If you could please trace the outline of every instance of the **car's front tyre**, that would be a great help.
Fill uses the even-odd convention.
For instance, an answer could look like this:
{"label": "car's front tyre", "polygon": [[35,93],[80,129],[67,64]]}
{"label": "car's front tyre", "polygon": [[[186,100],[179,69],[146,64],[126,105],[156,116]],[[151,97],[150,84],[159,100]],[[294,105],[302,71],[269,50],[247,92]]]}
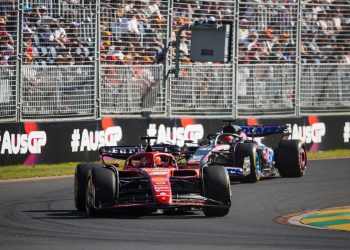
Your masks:
{"label": "car's front tyre", "polygon": [[117,191],[117,178],[115,172],[111,169],[102,167],[100,168],[94,168],[89,171],[87,179],[87,185],[85,194],[86,206],[86,212],[89,217],[96,217],[103,214],[104,208],[109,205],[112,204],[115,199]]}
{"label": "car's front tyre", "polygon": [[[207,204],[203,208],[203,213],[208,217],[221,217],[227,215],[229,211],[231,204],[230,183],[228,175],[226,169],[221,166],[212,165],[203,167],[203,187],[204,195],[208,200]],[[222,204],[217,205],[216,201]]]}
{"label": "car's front tyre", "polygon": [[85,196],[87,181],[88,174],[90,170],[96,167],[100,168],[104,165],[101,164],[91,163],[82,163],[78,164],[75,170],[74,183],[74,196],[75,206],[78,211],[85,211],[86,207]]}

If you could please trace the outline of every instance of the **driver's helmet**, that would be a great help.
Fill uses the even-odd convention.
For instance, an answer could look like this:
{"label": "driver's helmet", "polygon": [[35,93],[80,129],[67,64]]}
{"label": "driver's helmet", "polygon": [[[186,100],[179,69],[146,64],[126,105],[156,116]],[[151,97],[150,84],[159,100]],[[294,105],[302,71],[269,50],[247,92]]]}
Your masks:
{"label": "driver's helmet", "polygon": [[220,137],[220,143],[223,144],[231,144],[233,142],[234,138],[232,135],[224,135]]}
{"label": "driver's helmet", "polygon": [[154,163],[157,167],[158,166],[162,164],[161,158],[158,156],[157,155],[154,159]]}

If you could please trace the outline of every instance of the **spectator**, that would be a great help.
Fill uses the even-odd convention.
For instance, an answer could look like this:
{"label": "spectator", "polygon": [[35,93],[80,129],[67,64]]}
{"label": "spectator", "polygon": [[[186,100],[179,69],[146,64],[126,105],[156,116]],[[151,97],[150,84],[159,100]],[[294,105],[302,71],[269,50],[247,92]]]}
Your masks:
{"label": "spectator", "polygon": [[66,47],[66,45],[70,42],[66,32],[67,24],[61,19],[57,25],[56,30],[55,28],[54,35],[56,40],[61,46],[62,47]]}
{"label": "spectator", "polygon": [[0,31],[0,54],[2,55],[1,64],[4,65],[13,65],[15,62],[14,58],[15,54],[14,46],[13,45],[11,42],[9,33],[5,31]]}
{"label": "spectator", "polygon": [[148,15],[147,17],[155,16],[157,20],[163,20],[163,17],[160,11],[159,7],[160,3],[159,0],[149,0],[148,11]]}
{"label": "spectator", "polygon": [[32,40],[33,39],[29,38],[23,43],[24,49],[23,47],[24,54],[24,58],[28,60],[25,60],[25,62],[30,62],[30,64],[33,60],[34,54],[34,49],[33,45]]}
{"label": "spectator", "polygon": [[345,54],[342,55],[342,58],[341,62],[343,63],[350,64],[350,50],[349,47]]}
{"label": "spectator", "polygon": [[187,40],[185,35],[181,35],[180,38],[180,44],[179,46],[180,56],[181,60],[183,58],[188,58],[189,54],[189,50],[187,44]]}
{"label": "spectator", "polygon": [[249,26],[249,22],[248,20],[244,18],[245,19],[240,20],[239,25],[238,42],[241,44],[248,45],[249,43],[248,36],[250,35]]}
{"label": "spectator", "polygon": [[48,18],[48,19],[51,18],[47,13],[47,9],[46,6],[42,5],[43,6],[39,6],[36,10],[38,18],[37,24],[38,26],[43,25],[44,25],[43,21]]}
{"label": "spectator", "polygon": [[79,30],[78,29],[80,24],[75,21],[71,21],[73,22],[70,22],[68,28],[67,33],[69,37],[69,40],[72,42],[76,41],[77,42],[83,41],[82,40],[79,34]]}
{"label": "spectator", "polygon": [[[32,62],[39,59],[46,61],[55,60],[58,54],[69,51],[75,59],[75,63],[81,62],[87,63],[93,54],[92,44],[87,42],[87,30],[83,19],[89,20],[91,8],[89,4],[82,6],[79,1],[63,0],[51,9],[47,3],[27,5],[23,5],[23,51],[33,56]],[[160,63],[164,61],[166,26],[166,14],[167,2],[158,0],[129,0],[119,4],[115,1],[107,1],[101,0],[101,54],[109,55],[111,46],[117,49],[117,44],[122,43],[127,47],[116,53],[118,57],[128,54],[141,63],[146,55],[155,63]],[[269,57],[268,53],[276,53],[275,46],[282,52],[284,61],[295,61],[296,43],[296,1],[241,1],[239,7],[239,52],[246,47],[245,53],[239,53],[240,61],[250,58],[260,62]],[[343,45],[349,43],[350,20],[349,7],[339,0],[330,1],[303,0],[302,19],[302,40],[303,46],[300,50],[304,62],[341,62],[346,54],[347,49]],[[192,23],[197,19],[208,20],[212,18],[218,21],[232,18],[234,4],[228,1],[174,1],[174,25],[173,30],[184,24]],[[5,39],[9,41],[6,45],[2,41],[2,51],[4,62],[15,60],[14,55],[10,55],[15,50],[16,32],[16,5],[14,0],[3,0],[0,10],[3,14],[0,18],[0,27],[5,25]],[[190,40],[181,43],[182,55],[188,57],[190,52]],[[60,22],[56,23],[53,17],[57,17],[61,14]],[[324,45],[325,39],[334,45]],[[33,39],[32,45],[27,46],[29,39]]]}
{"label": "spectator", "polygon": [[272,53],[272,49],[276,41],[274,36],[273,33],[273,29],[269,28],[270,29],[266,29],[262,34],[262,38],[261,39],[264,44],[268,49],[268,52]]}
{"label": "spectator", "polygon": [[338,6],[336,9],[336,11],[333,17],[333,25],[335,28],[335,32],[338,33],[342,31],[342,21],[344,18],[344,17],[340,9],[339,8]]}
{"label": "spectator", "polygon": [[127,15],[128,19],[128,32],[132,33],[133,34],[138,34],[139,36],[140,32],[138,26],[139,28],[138,18],[137,20],[137,15],[134,14],[129,12]]}

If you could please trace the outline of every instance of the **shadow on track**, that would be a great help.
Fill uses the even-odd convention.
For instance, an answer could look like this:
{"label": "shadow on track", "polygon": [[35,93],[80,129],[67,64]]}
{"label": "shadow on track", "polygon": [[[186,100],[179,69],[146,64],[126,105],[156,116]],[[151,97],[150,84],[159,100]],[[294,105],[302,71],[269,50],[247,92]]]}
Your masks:
{"label": "shadow on track", "polygon": [[[207,218],[199,211],[169,211],[163,212],[155,211],[157,212],[133,211],[124,211],[108,211],[104,212],[98,217],[95,219],[101,218],[122,219],[200,219]],[[64,220],[69,219],[73,219],[77,220],[82,219],[94,219],[96,218],[91,218],[87,217],[86,213],[81,211],[73,210],[27,210],[21,212],[27,213],[40,214],[43,216],[33,217],[33,219],[53,219],[57,220],[64,219]]]}

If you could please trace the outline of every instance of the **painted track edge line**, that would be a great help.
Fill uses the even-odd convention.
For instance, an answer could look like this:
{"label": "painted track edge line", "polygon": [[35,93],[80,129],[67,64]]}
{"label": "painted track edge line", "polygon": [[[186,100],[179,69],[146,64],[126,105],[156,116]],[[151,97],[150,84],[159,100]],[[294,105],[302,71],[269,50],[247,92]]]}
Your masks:
{"label": "painted track edge line", "polygon": [[55,179],[62,179],[67,178],[74,177],[74,175],[62,175],[60,176],[52,176],[34,177],[24,178],[14,179],[0,180],[0,184],[3,183],[13,183],[22,182],[37,181],[41,181]]}
{"label": "painted track edge line", "polygon": [[321,209],[307,210],[306,210],[302,212],[293,213],[279,216],[275,219],[275,222],[282,224],[290,225],[295,226],[308,228],[312,229],[325,230],[334,231],[349,232],[348,230],[334,229],[322,227],[318,227],[305,224],[301,223],[300,221],[304,218],[310,215],[327,210],[336,209],[344,209],[349,208],[350,210],[350,205],[343,205],[345,206],[329,207]]}

